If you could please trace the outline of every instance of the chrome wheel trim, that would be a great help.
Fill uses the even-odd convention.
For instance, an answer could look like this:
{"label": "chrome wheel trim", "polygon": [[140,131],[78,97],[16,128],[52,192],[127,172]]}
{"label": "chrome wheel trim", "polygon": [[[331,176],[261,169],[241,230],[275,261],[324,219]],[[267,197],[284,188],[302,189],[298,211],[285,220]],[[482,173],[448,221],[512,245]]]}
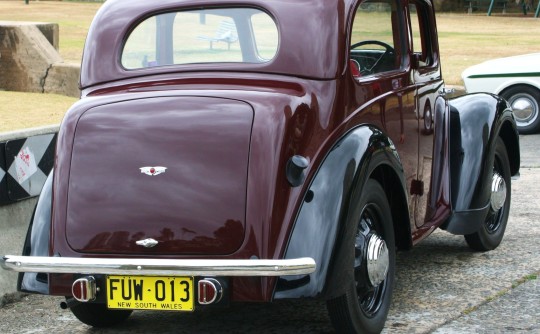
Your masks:
{"label": "chrome wheel trim", "polygon": [[424,114],[424,129],[429,131],[432,130],[433,120],[433,115],[431,109],[432,108],[428,106],[430,105],[427,105]]}
{"label": "chrome wheel trim", "polygon": [[506,183],[504,179],[498,172],[494,171],[493,173],[491,189],[491,208],[494,212],[498,212],[504,205],[506,200],[506,194],[507,190]]}
{"label": "chrome wheel trim", "polygon": [[509,102],[514,112],[514,113],[518,127],[524,127],[529,125],[533,123],[537,120],[539,111],[539,107],[538,103],[534,97],[529,94],[525,93],[518,93],[509,98]]}
{"label": "chrome wheel trim", "polygon": [[485,223],[486,232],[490,234],[496,233],[501,229],[503,218],[505,214],[508,189],[503,174],[504,174],[501,162],[497,156],[495,156],[494,166],[492,180],[491,190],[490,209],[487,217]]}
{"label": "chrome wheel trim", "polygon": [[369,279],[372,286],[377,286],[384,281],[388,272],[389,264],[389,254],[388,249],[384,240],[376,234],[372,234],[369,239],[368,244],[366,255],[367,268],[368,274]]}
{"label": "chrome wheel trim", "polygon": [[378,208],[373,205],[368,204],[364,209],[358,227],[355,243],[355,276],[357,297],[360,308],[367,317],[374,317],[381,307],[387,287],[387,282],[386,280],[389,268],[389,253],[386,243],[379,234],[375,227],[381,224],[379,216],[377,212]]}

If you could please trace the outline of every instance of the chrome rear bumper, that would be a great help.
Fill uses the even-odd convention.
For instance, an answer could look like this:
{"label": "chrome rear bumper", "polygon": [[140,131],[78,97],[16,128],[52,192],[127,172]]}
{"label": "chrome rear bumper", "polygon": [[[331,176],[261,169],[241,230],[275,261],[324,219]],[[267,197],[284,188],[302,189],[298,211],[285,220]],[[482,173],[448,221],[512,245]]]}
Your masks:
{"label": "chrome rear bumper", "polygon": [[311,258],[305,258],[278,260],[262,260],[258,259],[240,260],[227,260],[221,259],[217,260],[203,259],[157,259],[105,258],[84,258],[50,257],[18,256],[7,255],[0,259],[0,266],[7,270],[22,272],[53,273],[94,274],[154,276],[280,276],[309,274],[315,271],[317,263]]}

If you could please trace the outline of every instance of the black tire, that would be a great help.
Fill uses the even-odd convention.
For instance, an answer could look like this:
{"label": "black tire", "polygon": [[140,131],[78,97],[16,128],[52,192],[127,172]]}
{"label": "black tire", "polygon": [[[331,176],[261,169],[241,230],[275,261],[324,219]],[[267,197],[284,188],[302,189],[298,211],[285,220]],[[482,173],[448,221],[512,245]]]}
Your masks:
{"label": "black tire", "polygon": [[79,321],[91,326],[101,328],[114,326],[123,322],[131,315],[132,311],[130,310],[111,310],[103,303],[80,303],[70,308],[71,311]]}
{"label": "black tire", "polygon": [[519,85],[508,88],[499,95],[508,101],[514,111],[518,132],[522,134],[529,134],[537,132],[540,130],[540,91],[534,87],[523,85]]}
{"label": "black tire", "polygon": [[[506,188],[506,196],[504,204],[500,209],[494,210],[491,205],[484,223],[478,231],[472,234],[465,235],[465,239],[468,245],[473,249],[479,251],[485,251],[492,250],[499,246],[503,238],[507,224],[509,214],[511,199],[511,180],[509,160],[505,145],[499,136],[496,141],[493,172],[499,174],[504,180]],[[489,187],[492,186],[490,181]]]}
{"label": "black tire", "polygon": [[[355,254],[355,259],[351,267],[354,272],[354,280],[348,284],[346,293],[334,299],[327,301],[327,308],[333,325],[338,333],[378,333],[382,331],[389,311],[394,284],[395,266],[395,247],[394,232],[390,207],[383,188],[377,181],[369,179],[362,191],[358,205],[360,214],[354,220],[359,222],[354,240]],[[375,234],[385,241],[388,252],[388,270],[383,280],[375,286],[371,283],[368,274],[367,263],[365,256],[369,237]]]}

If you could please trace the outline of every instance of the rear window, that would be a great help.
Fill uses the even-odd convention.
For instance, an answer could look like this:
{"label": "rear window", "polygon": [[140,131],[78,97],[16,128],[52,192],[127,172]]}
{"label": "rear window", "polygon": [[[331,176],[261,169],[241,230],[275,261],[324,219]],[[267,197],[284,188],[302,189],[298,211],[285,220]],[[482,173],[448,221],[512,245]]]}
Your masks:
{"label": "rear window", "polygon": [[140,23],[130,34],[124,46],[121,57],[121,63],[125,69],[137,69],[156,66],[199,63],[221,63],[225,62],[244,63],[261,63],[268,62],[275,57],[279,43],[279,36],[277,27],[273,19],[266,13],[260,10],[251,8],[230,8],[226,9],[207,9],[175,12],[156,15],[149,18]]}

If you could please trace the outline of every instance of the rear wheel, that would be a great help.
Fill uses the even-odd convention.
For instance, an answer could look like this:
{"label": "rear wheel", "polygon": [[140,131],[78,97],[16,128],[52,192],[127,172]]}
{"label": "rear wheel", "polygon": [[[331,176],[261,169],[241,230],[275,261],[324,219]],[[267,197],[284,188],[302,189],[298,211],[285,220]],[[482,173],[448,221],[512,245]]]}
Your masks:
{"label": "rear wheel", "polygon": [[491,193],[490,208],[484,223],[478,231],[472,234],[465,235],[465,239],[467,243],[472,249],[480,251],[486,251],[494,249],[501,243],[507,224],[509,213],[511,198],[511,181],[509,160],[505,146],[501,138],[497,138],[495,149],[494,163],[491,186]]}
{"label": "rear wheel", "polygon": [[354,280],[348,283],[345,294],[327,302],[327,306],[331,320],[338,333],[378,333],[383,329],[390,306],[395,274],[395,245],[392,219],[388,202],[385,193],[379,182],[369,179],[364,188],[359,203],[361,209],[354,241],[355,258],[350,270],[354,271]]}
{"label": "rear wheel", "polygon": [[132,312],[131,310],[109,310],[106,305],[102,303],[80,303],[70,308],[71,311],[79,321],[94,327],[110,327],[125,321],[130,316]]}
{"label": "rear wheel", "polygon": [[517,127],[519,132],[523,134],[528,134],[536,132],[540,129],[540,91],[530,86],[519,85],[510,88],[502,92],[501,96],[507,100],[511,106],[514,112]]}

